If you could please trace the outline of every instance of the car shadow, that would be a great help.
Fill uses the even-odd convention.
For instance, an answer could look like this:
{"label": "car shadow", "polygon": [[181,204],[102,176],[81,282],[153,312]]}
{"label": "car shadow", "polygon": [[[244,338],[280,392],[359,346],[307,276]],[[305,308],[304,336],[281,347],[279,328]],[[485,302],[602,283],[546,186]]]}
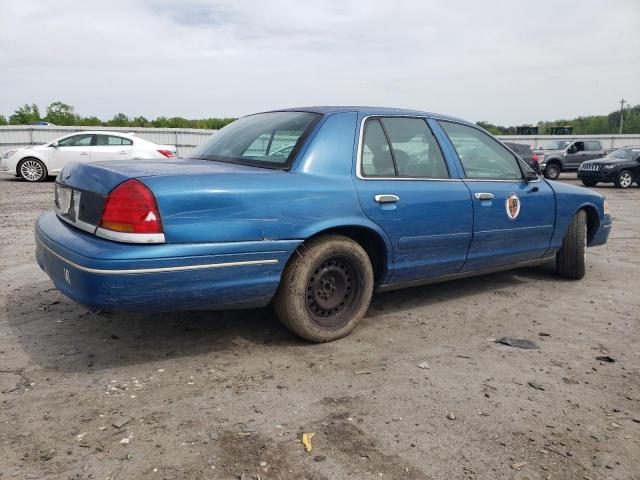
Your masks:
{"label": "car shadow", "polygon": [[[26,285],[7,294],[5,305],[9,328],[20,347],[37,366],[69,372],[96,371],[159,360],[202,355],[216,357],[231,350],[236,355],[250,355],[261,349],[277,347],[313,349],[314,344],[296,337],[280,324],[272,308],[247,310],[180,312],[146,315],[141,314],[92,312],[66,298],[46,281]],[[548,266],[521,269],[443,283],[410,288],[375,295],[369,310],[361,328],[376,328],[372,320],[381,315],[450,302],[466,296],[498,291],[517,284],[558,281]]]}

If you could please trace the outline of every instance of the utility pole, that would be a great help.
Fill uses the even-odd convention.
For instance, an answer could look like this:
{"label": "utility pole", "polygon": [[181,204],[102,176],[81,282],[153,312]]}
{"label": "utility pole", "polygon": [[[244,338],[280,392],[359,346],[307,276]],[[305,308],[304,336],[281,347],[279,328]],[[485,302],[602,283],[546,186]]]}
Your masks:
{"label": "utility pole", "polygon": [[624,98],[619,102],[621,103],[620,118],[619,130],[619,134],[622,134],[623,127],[624,113],[624,104],[626,100]]}

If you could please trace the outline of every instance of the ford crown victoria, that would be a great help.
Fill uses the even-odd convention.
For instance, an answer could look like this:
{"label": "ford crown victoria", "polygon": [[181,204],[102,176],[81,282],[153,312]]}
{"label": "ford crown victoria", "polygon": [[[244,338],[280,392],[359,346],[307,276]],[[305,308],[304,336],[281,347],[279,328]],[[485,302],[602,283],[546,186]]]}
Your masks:
{"label": "ford crown victoria", "polygon": [[296,334],[313,341],[328,341],[347,335],[366,313],[374,292],[504,270],[554,260],[560,276],[577,280],[585,274],[586,248],[606,243],[612,223],[604,196],[583,188],[542,179],[498,140],[472,123],[446,116],[410,110],[354,107],[314,107],[259,113],[239,119],[213,135],[187,159],[158,161],[77,163],[66,166],[55,184],[55,212],[42,214],[36,224],[37,261],[59,289],[70,298],[93,309],[146,312],[261,307],[272,302],[281,321]]}

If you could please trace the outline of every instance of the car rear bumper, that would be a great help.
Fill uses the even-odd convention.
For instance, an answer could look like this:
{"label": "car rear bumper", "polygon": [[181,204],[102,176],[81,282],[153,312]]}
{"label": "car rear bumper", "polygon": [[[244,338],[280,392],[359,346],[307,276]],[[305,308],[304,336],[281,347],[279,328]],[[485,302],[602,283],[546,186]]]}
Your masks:
{"label": "car rear bumper", "polygon": [[282,271],[291,253],[301,244],[299,240],[182,244],[142,245],[123,244],[99,238],[79,230],[61,221],[52,212],[39,216],[35,229],[37,262],[61,292],[73,300],[90,308],[108,311],[132,311],[147,312],[243,308],[264,306],[271,300],[278,286]]}

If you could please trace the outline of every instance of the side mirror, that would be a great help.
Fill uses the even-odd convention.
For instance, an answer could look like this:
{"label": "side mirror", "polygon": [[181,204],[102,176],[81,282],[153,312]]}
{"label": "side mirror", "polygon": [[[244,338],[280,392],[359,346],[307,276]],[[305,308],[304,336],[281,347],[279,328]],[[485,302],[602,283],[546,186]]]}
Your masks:
{"label": "side mirror", "polygon": [[577,149],[575,146],[572,146],[568,148],[567,152],[571,154],[576,153]]}
{"label": "side mirror", "polygon": [[52,142],[50,146],[54,148],[58,148],[59,146],[59,145],[58,141],[53,141],[55,142]]}
{"label": "side mirror", "polygon": [[538,180],[539,177],[538,176],[533,170],[526,170],[525,174],[525,178],[526,182],[530,182]]}

